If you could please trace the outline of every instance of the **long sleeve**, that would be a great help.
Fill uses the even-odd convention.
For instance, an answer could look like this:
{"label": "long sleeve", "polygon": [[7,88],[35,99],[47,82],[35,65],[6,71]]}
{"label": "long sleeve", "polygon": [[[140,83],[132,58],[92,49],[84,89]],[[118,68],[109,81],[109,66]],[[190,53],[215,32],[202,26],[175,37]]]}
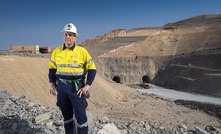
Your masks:
{"label": "long sleeve", "polygon": [[96,74],[96,70],[88,70],[87,80],[86,83],[87,85],[91,85],[93,82],[95,78]]}
{"label": "long sleeve", "polygon": [[49,78],[49,82],[55,82],[56,80],[56,75],[55,77],[56,69],[49,69],[48,78]]}

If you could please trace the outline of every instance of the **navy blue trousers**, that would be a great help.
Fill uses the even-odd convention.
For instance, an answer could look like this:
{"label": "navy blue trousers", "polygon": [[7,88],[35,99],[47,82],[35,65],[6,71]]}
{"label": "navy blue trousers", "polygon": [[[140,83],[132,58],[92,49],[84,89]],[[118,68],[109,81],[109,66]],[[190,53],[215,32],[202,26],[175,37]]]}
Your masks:
{"label": "navy blue trousers", "polygon": [[[88,132],[88,125],[86,113],[86,108],[88,105],[87,100],[86,102],[86,97],[82,96],[81,99],[77,94],[76,88],[74,83],[70,83],[66,84],[61,82],[58,82],[57,93],[58,91],[57,100],[57,105],[60,109],[62,113],[64,120],[64,126],[66,134],[76,134],[76,130],[75,128],[77,125],[77,130],[78,134],[87,134]],[[77,84],[79,89],[81,89],[84,85],[83,81],[79,81]],[[73,124],[76,122],[73,120],[76,118],[77,122],[77,124]],[[74,114],[75,116],[75,118],[74,119]]]}

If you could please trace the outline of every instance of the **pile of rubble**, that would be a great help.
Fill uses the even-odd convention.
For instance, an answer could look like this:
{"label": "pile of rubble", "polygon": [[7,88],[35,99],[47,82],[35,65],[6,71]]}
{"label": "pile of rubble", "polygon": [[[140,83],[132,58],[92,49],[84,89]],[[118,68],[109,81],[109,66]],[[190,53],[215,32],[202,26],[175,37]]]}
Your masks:
{"label": "pile of rubble", "polygon": [[180,126],[176,126],[172,128],[166,128],[162,126],[159,126],[153,125],[145,121],[135,121],[129,122],[125,124],[115,124],[110,121],[107,117],[102,117],[102,118],[95,120],[94,119],[95,123],[96,129],[99,129],[96,134],[221,134],[221,133],[220,129],[214,127],[209,125],[205,127],[205,130],[202,129],[198,127],[195,127],[195,129],[188,129],[187,126],[184,125]]}
{"label": "pile of rubble", "polygon": [[[25,96],[17,97],[9,93],[5,90],[0,90],[0,133],[11,134],[64,134],[63,118],[59,109],[46,108],[32,101],[28,100]],[[221,132],[219,129],[212,126],[206,126],[205,131],[197,127],[193,130],[189,130],[186,126],[179,126],[172,128],[165,128],[162,126],[155,126],[145,121],[137,121],[129,122],[125,124],[118,124],[114,123],[107,117],[93,117],[91,113],[87,111],[88,120],[89,124],[89,134],[139,134],[143,133],[152,134],[172,134],[170,133],[179,134],[192,134],[190,133],[197,134],[221,134]]]}
{"label": "pile of rubble", "polygon": [[38,133],[52,134],[59,133],[64,133],[62,118],[61,114],[57,111],[54,109],[46,108],[31,101],[27,99],[26,98],[25,96],[17,97],[10,94],[5,90],[1,90],[3,91],[0,91],[0,133],[20,134],[33,133],[37,134]]}

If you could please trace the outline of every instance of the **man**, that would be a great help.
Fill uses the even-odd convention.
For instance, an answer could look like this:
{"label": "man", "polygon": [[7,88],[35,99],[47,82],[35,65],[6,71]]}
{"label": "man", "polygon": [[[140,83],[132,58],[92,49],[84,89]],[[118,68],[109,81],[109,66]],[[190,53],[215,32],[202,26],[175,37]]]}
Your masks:
{"label": "man", "polygon": [[[91,57],[87,50],[82,47],[75,45],[76,40],[78,35],[76,27],[72,23],[68,23],[70,24],[65,25],[64,29],[62,30],[63,34],[64,45],[57,48],[53,51],[49,64],[49,75],[48,73],[49,80],[49,84],[50,94],[57,95],[57,105],[60,109],[64,118],[64,126],[66,134],[71,134],[75,133],[74,120],[74,114],[77,121],[77,130],[79,134],[88,134],[88,126],[86,112],[86,108],[88,104],[86,100],[87,93],[89,88],[94,80],[96,73],[96,68],[94,62]],[[55,82],[58,82],[57,87],[56,86]]]}

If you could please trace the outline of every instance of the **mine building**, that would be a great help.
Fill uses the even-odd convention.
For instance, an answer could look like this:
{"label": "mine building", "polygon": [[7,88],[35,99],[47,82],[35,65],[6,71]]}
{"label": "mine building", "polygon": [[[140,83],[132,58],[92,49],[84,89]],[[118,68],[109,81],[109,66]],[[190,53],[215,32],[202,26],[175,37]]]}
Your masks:
{"label": "mine building", "polygon": [[11,51],[22,52],[28,52],[32,54],[46,53],[50,53],[51,52],[51,48],[49,47],[41,47],[38,45],[12,45],[11,47],[10,45],[10,49]]}

